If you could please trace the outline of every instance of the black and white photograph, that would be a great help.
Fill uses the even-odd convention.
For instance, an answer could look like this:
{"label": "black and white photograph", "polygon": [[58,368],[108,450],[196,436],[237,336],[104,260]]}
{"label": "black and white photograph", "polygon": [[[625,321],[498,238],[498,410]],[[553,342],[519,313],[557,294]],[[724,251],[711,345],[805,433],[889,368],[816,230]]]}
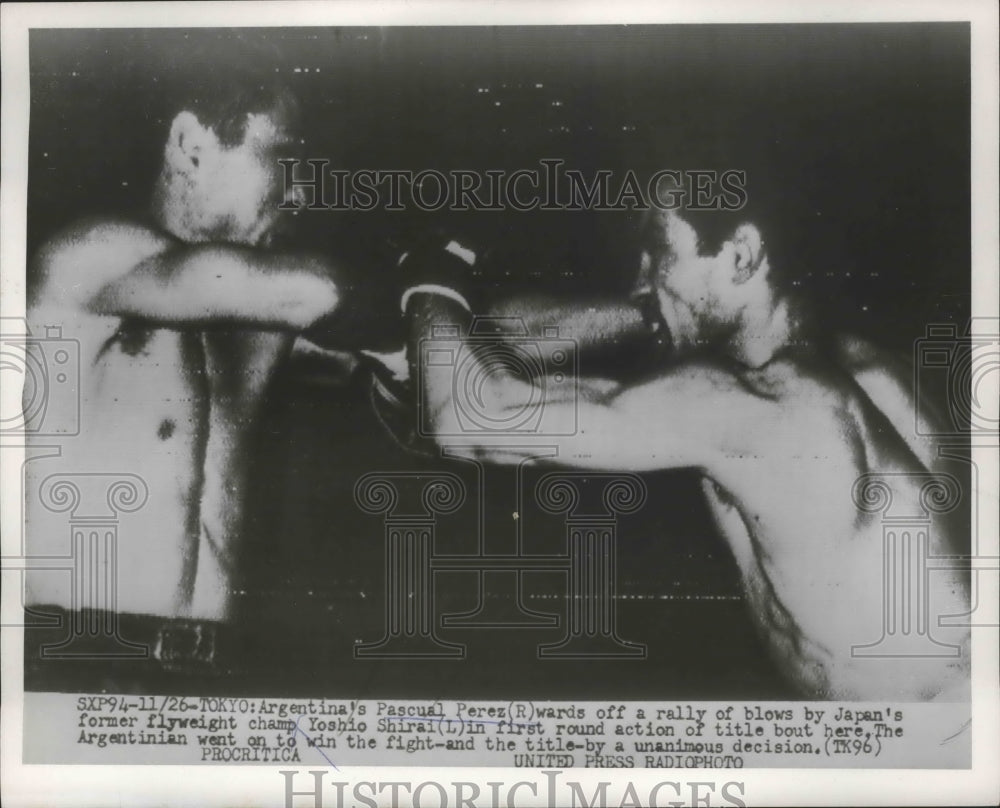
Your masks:
{"label": "black and white photograph", "polygon": [[[143,804],[396,805],[750,805],[776,801],[762,769],[794,777],[796,803],[917,802],[915,791],[850,787],[850,769],[951,777],[966,804],[990,804],[997,774],[972,782],[996,748],[998,402],[996,10],[984,2],[920,7],[885,17],[760,15],[732,2],[716,18],[677,11],[534,15],[497,19],[498,9],[407,3],[338,17],[339,4],[194,4],[101,11],[104,24],[15,4],[5,6],[2,361],[4,762],[16,762],[14,804],[103,804],[98,785],[69,795],[31,779],[31,769],[180,765],[195,775],[117,788]],[[218,795],[199,797],[193,783],[211,782]]]}

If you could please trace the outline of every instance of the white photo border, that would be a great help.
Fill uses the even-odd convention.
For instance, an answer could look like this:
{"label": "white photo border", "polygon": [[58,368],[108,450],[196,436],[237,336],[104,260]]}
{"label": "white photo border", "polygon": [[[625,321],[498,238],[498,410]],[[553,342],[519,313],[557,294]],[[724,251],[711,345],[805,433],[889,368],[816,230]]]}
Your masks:
{"label": "white photo border", "polygon": [[[740,22],[967,21],[971,22],[972,132],[972,317],[998,317],[998,119],[998,9],[991,0],[947,2],[795,2],[790,0],[745,2],[543,2],[506,4],[477,2],[334,2],[5,4],[2,8],[2,148],[0,278],[0,314],[5,317],[23,316],[28,154],[28,31],[37,27],[238,27],[348,25],[463,25]],[[275,767],[155,766],[72,766],[22,764],[23,691],[23,637],[20,629],[4,628],[2,640],[2,756],[4,800],[7,805],[198,805],[282,805],[283,783]],[[968,770],[740,770],[685,771],[677,778],[744,781],[746,802],[753,805],[866,804],[996,804],[1000,791],[996,762],[1000,757],[1000,701],[997,630],[978,629],[973,636],[973,710],[972,767]],[[10,519],[21,512],[18,447],[9,447],[0,476],[0,498],[4,555],[16,555],[19,526]],[[663,779],[664,770],[574,770],[583,785],[620,777],[651,784]],[[429,769],[353,768],[339,779],[428,780]],[[445,780],[524,779],[527,769],[441,769],[435,776]],[[989,556],[998,554],[997,511],[981,508],[979,531]],[[997,498],[997,468],[981,455],[986,500]],[[2,592],[4,615],[20,610],[18,593],[7,588]],[[2,389],[5,411],[19,402],[20,390]],[[994,577],[983,597],[999,600]]]}

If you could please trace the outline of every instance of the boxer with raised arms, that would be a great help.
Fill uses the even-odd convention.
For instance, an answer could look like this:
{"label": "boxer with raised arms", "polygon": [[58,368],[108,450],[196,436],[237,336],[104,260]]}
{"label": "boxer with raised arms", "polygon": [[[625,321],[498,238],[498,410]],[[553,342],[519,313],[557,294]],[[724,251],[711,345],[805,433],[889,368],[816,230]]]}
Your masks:
{"label": "boxer with raised arms", "polygon": [[[80,435],[60,439],[61,457],[27,463],[27,551],[34,556],[66,555],[65,516],[51,514],[40,502],[39,488],[51,473],[131,473],[143,478],[149,499],[129,521],[118,544],[116,601],[105,606],[120,613],[217,621],[231,616],[252,433],[269,383],[298,333],[337,306],[339,293],[329,262],[316,256],[273,249],[291,214],[280,208],[288,199],[279,158],[298,152],[297,104],[287,89],[254,71],[200,75],[175,106],[148,214],[80,221],[47,241],[38,252],[29,276],[28,317],[31,332],[43,334],[46,326],[60,325],[63,337],[80,341]],[[46,570],[27,574],[26,604],[75,608],[69,574]]]}

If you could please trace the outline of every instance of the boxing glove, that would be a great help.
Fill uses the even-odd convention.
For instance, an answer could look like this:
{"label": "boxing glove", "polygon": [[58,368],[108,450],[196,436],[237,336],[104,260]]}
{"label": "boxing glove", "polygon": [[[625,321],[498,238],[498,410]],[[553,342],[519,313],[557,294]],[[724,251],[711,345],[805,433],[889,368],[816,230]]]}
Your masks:
{"label": "boxing glove", "polygon": [[449,298],[471,313],[473,309],[471,299],[471,275],[477,259],[476,251],[457,239],[437,235],[403,253],[398,263],[404,279],[404,289],[400,302],[401,311],[405,314],[410,301],[416,294],[434,294]]}

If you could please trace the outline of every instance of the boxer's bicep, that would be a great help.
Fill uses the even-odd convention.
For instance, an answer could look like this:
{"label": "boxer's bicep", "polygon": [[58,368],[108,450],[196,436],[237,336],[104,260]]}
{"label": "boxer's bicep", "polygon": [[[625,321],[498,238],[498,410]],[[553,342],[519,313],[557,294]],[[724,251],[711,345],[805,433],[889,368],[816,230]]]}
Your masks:
{"label": "boxer's bicep", "polygon": [[639,471],[685,468],[713,469],[727,458],[748,451],[752,438],[752,425],[771,404],[747,391],[730,373],[709,367],[694,365],[679,368],[653,381],[626,388],[603,403],[578,402],[578,433],[565,443],[561,455],[570,463],[597,468]]}
{"label": "boxer's bicep", "polygon": [[225,245],[183,245],[154,255],[139,264],[129,273],[108,283],[92,300],[91,309],[97,313],[143,318],[157,323],[202,325],[210,321],[262,328],[304,329],[335,307],[338,301],[337,288],[319,261],[302,257],[268,255],[252,249]]}
{"label": "boxer's bicep", "polygon": [[[599,346],[626,345],[638,344],[648,335],[640,309],[633,302],[602,299],[579,301],[535,295],[504,299],[493,304],[487,316],[520,322],[531,337],[553,339],[558,338],[557,348],[564,348],[563,342],[578,350]],[[539,346],[544,349],[547,343],[543,342]]]}
{"label": "boxer's bicep", "polygon": [[[474,403],[488,406],[487,416],[495,423],[512,422],[534,407],[533,436],[557,447],[559,462],[578,467],[611,470],[643,471],[690,467],[707,467],[729,450],[728,429],[719,426],[725,410],[740,404],[732,399],[744,395],[736,384],[707,378],[702,372],[680,373],[602,396],[589,395],[586,384],[571,387],[564,384],[531,385],[510,377],[495,382],[477,402],[464,402],[467,408]],[[489,444],[469,434],[462,441],[479,460],[510,464],[535,455],[521,434],[503,440],[492,434]]]}
{"label": "boxer's bicep", "polygon": [[33,305],[55,304],[89,309],[94,299],[105,286],[126,275],[145,260],[168,249],[172,243],[171,239],[147,227],[123,220],[92,219],[79,222],[67,228],[47,241],[33,257],[29,272],[28,304]]}
{"label": "boxer's bicep", "polygon": [[[636,406],[629,400],[611,403],[600,403],[584,400],[568,400],[564,397],[559,400],[542,402],[538,416],[539,430],[530,436],[536,440],[544,437],[543,444],[557,448],[557,462],[580,468],[622,471],[646,471],[699,465],[697,458],[701,457],[696,442],[689,433],[674,430],[656,422],[646,402]],[[475,457],[485,461],[499,463],[515,463],[535,457],[538,451],[520,436],[514,435],[504,440],[491,439],[490,443],[477,445],[475,440],[467,439],[463,443],[476,446]],[[494,413],[495,418],[518,415],[520,411],[513,405],[509,410]]]}

